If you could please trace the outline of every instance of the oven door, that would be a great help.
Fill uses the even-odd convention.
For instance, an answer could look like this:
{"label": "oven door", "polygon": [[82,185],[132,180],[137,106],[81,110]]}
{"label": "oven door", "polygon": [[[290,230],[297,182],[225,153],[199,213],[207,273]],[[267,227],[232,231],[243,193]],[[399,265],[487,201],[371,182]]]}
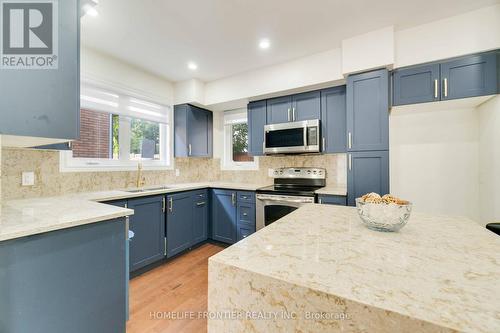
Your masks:
{"label": "oven door", "polygon": [[319,152],[320,122],[319,120],[310,120],[308,121],[304,121],[278,124],[266,125],[264,129],[265,140],[264,143],[264,154],[295,153]]}
{"label": "oven door", "polygon": [[256,229],[259,230],[289,214],[298,208],[308,203],[314,203],[314,197],[293,196],[262,194],[257,194],[256,197]]}

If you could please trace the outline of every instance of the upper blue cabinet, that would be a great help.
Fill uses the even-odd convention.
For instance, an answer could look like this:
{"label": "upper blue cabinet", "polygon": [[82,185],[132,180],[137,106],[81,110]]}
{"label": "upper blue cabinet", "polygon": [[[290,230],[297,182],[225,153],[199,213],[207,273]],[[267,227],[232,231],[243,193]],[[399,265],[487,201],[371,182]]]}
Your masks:
{"label": "upper blue cabinet", "polygon": [[389,84],[388,73],[386,69],[382,69],[365,73],[350,75],[347,80],[347,97],[346,101],[347,109],[347,151],[380,151],[389,149]]}
{"label": "upper blue cabinet", "polygon": [[174,106],[174,135],[175,157],[211,157],[213,148],[213,116],[212,112],[189,104],[183,104]]}
{"label": "upper blue cabinet", "polygon": [[419,103],[436,101],[440,100],[440,91],[439,87],[440,73],[440,68],[439,64],[431,64],[402,69],[393,71],[393,80],[394,84],[393,93],[393,105],[415,104]]}
{"label": "upper blue cabinet", "polygon": [[485,53],[457,58],[451,60],[399,69],[393,71],[393,105],[403,105],[471,97],[495,94],[498,93],[499,82],[499,51],[494,51]]}
{"label": "upper blue cabinet", "polygon": [[307,120],[320,119],[321,110],[320,91],[313,91],[294,95],[275,98],[267,100],[267,124],[273,124]]}
{"label": "upper blue cabinet", "polygon": [[495,94],[498,92],[498,82],[499,78],[497,70],[497,62],[498,52],[491,52],[482,54],[465,57],[450,61],[441,63],[442,96],[442,100],[454,99]]}
{"label": "upper blue cabinet", "polygon": [[321,91],[321,110],[322,132],[322,153],[345,153],[347,148],[346,125],[346,86],[332,87],[334,88],[325,89]]}
{"label": "upper blue cabinet", "polygon": [[259,101],[248,103],[247,113],[248,119],[248,130],[249,154],[253,156],[260,156],[264,155],[263,151],[264,137],[264,127],[266,124],[266,100]]}
{"label": "upper blue cabinet", "polygon": [[[24,16],[10,14],[10,24],[4,22],[4,34],[0,68],[0,134],[63,139],[77,139],[79,135],[79,92],[80,80],[79,76],[80,66],[79,58],[80,52],[80,13],[78,0],[66,0],[43,4],[35,3],[2,3],[4,13],[8,12],[7,7],[23,12]],[[38,13],[42,14],[40,27],[33,32],[25,27],[19,31],[15,30],[26,25],[31,14],[30,6],[34,6]],[[19,24],[14,24],[17,18]],[[28,38],[28,32],[33,35]]]}

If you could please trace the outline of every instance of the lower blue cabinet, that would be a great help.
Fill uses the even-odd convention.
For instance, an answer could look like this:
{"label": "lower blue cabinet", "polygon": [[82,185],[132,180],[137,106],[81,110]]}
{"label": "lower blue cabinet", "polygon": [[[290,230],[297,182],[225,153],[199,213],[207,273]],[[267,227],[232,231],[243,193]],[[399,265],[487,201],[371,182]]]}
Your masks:
{"label": "lower blue cabinet", "polygon": [[255,193],[246,191],[234,191],[230,190],[214,189],[212,192],[212,239],[222,242],[232,244],[246,237],[255,231]]}
{"label": "lower blue cabinet", "polygon": [[131,272],[164,258],[165,254],[165,216],[163,208],[164,206],[164,196],[160,195],[148,197],[129,199],[127,207],[134,210],[134,215],[130,216],[130,223],[129,228],[134,233],[134,237],[130,241],[130,270]]}
{"label": "lower blue cabinet", "polygon": [[208,219],[209,209],[208,203],[207,190],[203,190],[192,193],[192,199],[193,214],[192,223],[192,246],[202,242],[207,240],[208,236]]}
{"label": "lower blue cabinet", "polygon": [[236,216],[237,192],[232,190],[212,189],[212,239],[222,242],[232,244],[236,242]]}
{"label": "lower blue cabinet", "polygon": [[375,192],[381,195],[389,194],[389,151],[371,151],[369,152],[354,152],[348,154],[348,206],[355,206],[355,199],[367,193]]}
{"label": "lower blue cabinet", "polygon": [[347,204],[347,198],[346,196],[334,195],[319,195],[318,198],[318,202],[319,204],[338,205],[346,206]]}
{"label": "lower blue cabinet", "polygon": [[171,257],[183,251],[192,245],[193,235],[193,225],[192,192],[183,192],[181,193],[173,194],[167,196],[167,221],[166,226],[167,250],[167,257]]}

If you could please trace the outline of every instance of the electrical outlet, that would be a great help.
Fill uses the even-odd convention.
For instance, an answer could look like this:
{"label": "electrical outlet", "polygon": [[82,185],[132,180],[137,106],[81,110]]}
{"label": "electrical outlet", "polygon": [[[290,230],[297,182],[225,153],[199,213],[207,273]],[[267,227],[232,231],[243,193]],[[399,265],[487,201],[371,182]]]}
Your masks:
{"label": "electrical outlet", "polygon": [[180,176],[180,170],[179,169],[175,169],[175,176],[178,177]]}
{"label": "electrical outlet", "polygon": [[35,184],[35,176],[34,172],[30,171],[31,172],[22,172],[22,186],[34,186]]}

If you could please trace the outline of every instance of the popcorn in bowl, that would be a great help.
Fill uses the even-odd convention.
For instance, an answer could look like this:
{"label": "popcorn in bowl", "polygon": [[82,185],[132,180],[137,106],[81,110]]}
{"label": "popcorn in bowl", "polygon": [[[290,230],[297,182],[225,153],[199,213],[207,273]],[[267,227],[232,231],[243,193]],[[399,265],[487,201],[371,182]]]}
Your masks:
{"label": "popcorn in bowl", "polygon": [[412,205],[409,201],[403,200],[389,194],[382,196],[376,193],[368,193],[359,198],[356,199],[356,206],[361,220],[365,226],[373,230],[382,231],[398,231],[407,223],[411,213]]}

